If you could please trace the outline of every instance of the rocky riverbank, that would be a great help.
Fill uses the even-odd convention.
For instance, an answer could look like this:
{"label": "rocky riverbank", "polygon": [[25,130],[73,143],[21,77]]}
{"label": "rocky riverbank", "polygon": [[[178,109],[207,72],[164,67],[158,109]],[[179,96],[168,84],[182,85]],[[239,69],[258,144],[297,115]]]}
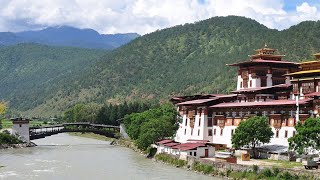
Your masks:
{"label": "rocky riverbank", "polygon": [[26,143],[12,144],[0,144],[0,149],[7,149],[20,148],[33,147],[37,146],[35,143],[31,142],[30,143]]}

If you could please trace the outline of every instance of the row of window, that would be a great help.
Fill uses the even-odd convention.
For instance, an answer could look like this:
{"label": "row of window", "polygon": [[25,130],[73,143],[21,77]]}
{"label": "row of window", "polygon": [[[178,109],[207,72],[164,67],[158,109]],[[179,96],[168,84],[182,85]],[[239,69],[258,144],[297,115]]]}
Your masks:
{"label": "row of window", "polygon": [[[216,133],[216,129],[208,129],[208,136],[212,136],[214,135],[215,137]],[[285,130],[285,133],[284,138],[288,138],[288,130]],[[279,138],[279,130],[277,130],[275,136],[275,138]],[[223,129],[220,129],[220,136],[223,136]],[[234,133],[234,129],[232,129],[231,132],[231,137]],[[293,131],[292,134],[292,136],[295,136],[296,131]]]}
{"label": "row of window", "polygon": [[[284,138],[288,138],[288,130],[285,130]],[[275,138],[279,138],[279,130],[277,130],[275,136]],[[296,131],[293,131],[292,134],[292,136],[295,136]]]}
{"label": "row of window", "polygon": [[[217,134],[217,129],[208,129],[208,136],[216,136]],[[277,130],[275,134],[275,138],[279,138],[279,130]],[[285,130],[284,138],[288,138],[288,130]],[[220,129],[220,136],[223,136],[223,129]],[[234,129],[232,129],[231,132],[231,137],[234,133]],[[198,129],[198,131],[197,135],[200,136],[200,129]],[[292,134],[292,136],[294,136],[296,132],[297,131],[293,131]],[[191,129],[191,135],[193,135],[193,129]],[[184,135],[186,135],[186,131],[187,131],[185,128]]]}
{"label": "row of window", "polygon": [[[208,129],[208,136],[213,136],[214,134],[214,136],[218,133],[216,131],[218,130],[215,129],[211,130],[213,129]],[[220,129],[220,136],[223,136],[223,129]],[[234,129],[231,130],[231,136],[234,132]]]}
{"label": "row of window", "polygon": [[[200,129],[198,129],[197,135],[200,136]],[[193,129],[191,129],[191,131],[190,135],[193,135]],[[187,131],[185,128],[184,135],[186,135],[186,131]]]}
{"label": "row of window", "polygon": [[[195,153],[194,151],[193,154],[196,158],[197,154],[196,151]],[[189,155],[192,156],[192,152],[190,152]]]}

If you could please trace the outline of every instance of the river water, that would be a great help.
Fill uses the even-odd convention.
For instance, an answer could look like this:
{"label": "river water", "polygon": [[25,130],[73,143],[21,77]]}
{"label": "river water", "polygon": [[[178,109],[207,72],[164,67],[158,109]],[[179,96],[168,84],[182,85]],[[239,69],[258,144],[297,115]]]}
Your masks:
{"label": "river water", "polygon": [[183,169],[176,168],[172,166],[153,161],[144,157],[130,149],[122,147],[109,145],[109,142],[74,136],[73,136],[64,133],[32,141],[39,145],[36,147],[20,149],[12,149],[0,150],[0,166],[5,166],[0,169],[0,179],[27,180],[27,179],[46,180],[87,180],[114,179],[118,180],[133,179],[141,180],[146,179],[182,179],[184,180],[193,179],[197,180],[216,179],[211,177]]}

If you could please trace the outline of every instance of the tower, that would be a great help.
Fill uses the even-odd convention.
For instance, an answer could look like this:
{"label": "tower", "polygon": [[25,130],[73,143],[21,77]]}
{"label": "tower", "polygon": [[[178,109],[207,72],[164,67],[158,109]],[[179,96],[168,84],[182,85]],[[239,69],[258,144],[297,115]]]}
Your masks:
{"label": "tower", "polygon": [[13,135],[17,135],[23,142],[27,142],[28,144],[30,142],[30,138],[29,125],[30,120],[25,118],[14,118],[16,119],[11,119],[13,123],[12,132]]}

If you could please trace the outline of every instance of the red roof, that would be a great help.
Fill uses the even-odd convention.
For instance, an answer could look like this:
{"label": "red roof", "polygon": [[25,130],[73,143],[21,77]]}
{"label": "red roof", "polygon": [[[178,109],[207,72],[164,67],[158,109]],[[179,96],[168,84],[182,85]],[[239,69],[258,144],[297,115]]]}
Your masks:
{"label": "red roof", "polygon": [[303,95],[307,97],[320,96],[320,92],[314,92],[309,94]]}
{"label": "red roof", "polygon": [[264,63],[280,64],[293,65],[298,65],[298,63],[286,61],[282,61],[270,60],[249,60],[251,61],[247,61],[231,64],[226,64],[229,66],[238,66],[248,64]]}
{"label": "red roof", "polygon": [[173,142],[173,140],[163,140],[156,143],[160,144],[164,144]]}
{"label": "red roof", "polygon": [[280,85],[276,85],[267,87],[262,87],[250,88],[246,88],[234,91],[231,92],[236,93],[249,92],[253,92],[263,90],[272,89],[283,88],[287,88],[293,85],[287,84],[278,84]]}
{"label": "red roof", "polygon": [[178,105],[186,105],[197,104],[201,104],[213,101],[219,99],[217,98],[212,98],[210,99],[199,99],[188,101],[183,102],[181,103],[176,104]]}
{"label": "red roof", "polygon": [[199,147],[205,147],[206,145],[206,143],[182,143],[184,144],[180,144],[172,147],[174,149],[178,149],[183,151],[187,150],[191,150]]}
{"label": "red roof", "polygon": [[164,146],[170,147],[175,146],[181,144],[177,142],[173,142],[171,143],[164,144]]}
{"label": "red roof", "polygon": [[[215,105],[209,107],[213,108],[219,108],[236,107],[241,107],[258,106],[273,106],[290,105],[296,105],[296,100],[271,100],[273,101],[257,102],[240,102],[226,103],[222,103]],[[299,104],[306,104],[312,99],[301,99],[300,101],[299,99]]]}
{"label": "red roof", "polygon": [[[197,143],[195,142],[202,143],[206,143],[210,141],[208,140],[201,140],[191,139],[186,140],[188,141],[191,143]],[[191,141],[192,142],[190,142],[190,141]]]}

